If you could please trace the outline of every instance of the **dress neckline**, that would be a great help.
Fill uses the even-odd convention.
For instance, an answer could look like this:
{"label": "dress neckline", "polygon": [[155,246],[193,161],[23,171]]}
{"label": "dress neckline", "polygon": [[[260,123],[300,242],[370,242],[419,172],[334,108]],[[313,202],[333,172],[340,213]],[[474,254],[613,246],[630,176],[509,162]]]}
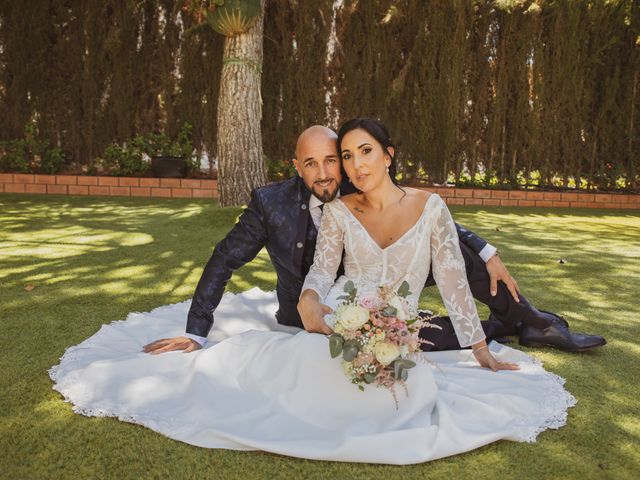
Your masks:
{"label": "dress neckline", "polygon": [[379,245],[360,221],[350,210],[346,204],[340,198],[336,198],[339,204],[346,210],[349,215],[366,234],[367,238],[383,253],[395,245],[407,236],[411,232],[412,232],[421,221],[432,198],[438,194],[432,193],[426,201],[423,207],[422,212],[414,224],[395,240],[394,242],[383,248]]}

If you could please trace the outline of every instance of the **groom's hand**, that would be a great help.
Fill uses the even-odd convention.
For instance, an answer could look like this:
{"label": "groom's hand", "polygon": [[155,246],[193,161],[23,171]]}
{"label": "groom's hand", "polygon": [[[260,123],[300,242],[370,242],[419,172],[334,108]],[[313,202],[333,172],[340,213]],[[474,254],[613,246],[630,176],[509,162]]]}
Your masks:
{"label": "groom's hand", "polygon": [[185,354],[200,349],[201,347],[198,343],[193,340],[183,336],[161,339],[148,344],[143,347],[143,351],[146,353],[154,354],[159,354],[171,351],[183,350]]}
{"label": "groom's hand", "polygon": [[312,290],[306,290],[301,296],[297,308],[299,313],[305,330],[312,333],[321,333],[326,335],[330,335],[334,332],[324,321],[324,316],[333,312],[331,308],[321,303],[316,292]]}
{"label": "groom's hand", "polygon": [[490,277],[490,292],[493,297],[497,294],[497,285],[498,281],[502,281],[506,286],[516,302],[519,302],[519,288],[517,283],[513,277],[512,277],[499,256],[495,253],[486,264],[486,267]]}

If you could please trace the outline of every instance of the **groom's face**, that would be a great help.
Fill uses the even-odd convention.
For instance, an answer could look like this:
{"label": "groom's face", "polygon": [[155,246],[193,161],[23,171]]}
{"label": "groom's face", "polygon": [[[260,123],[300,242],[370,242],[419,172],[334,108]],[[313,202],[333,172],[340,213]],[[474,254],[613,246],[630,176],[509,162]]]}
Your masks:
{"label": "groom's face", "polygon": [[341,180],[340,160],[337,151],[335,133],[329,130],[329,132],[320,131],[301,137],[297,144],[296,153],[297,158],[293,160],[297,171],[307,188],[319,199],[324,202],[328,202],[334,199],[338,191]]}

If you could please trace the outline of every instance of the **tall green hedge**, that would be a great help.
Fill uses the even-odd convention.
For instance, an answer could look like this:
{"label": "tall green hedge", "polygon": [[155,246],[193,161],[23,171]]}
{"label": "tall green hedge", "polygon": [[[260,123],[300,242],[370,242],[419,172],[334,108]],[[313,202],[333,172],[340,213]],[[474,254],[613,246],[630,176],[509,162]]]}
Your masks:
{"label": "tall green hedge", "polygon": [[[364,115],[378,117],[387,124],[401,150],[401,171],[405,180],[507,185],[529,184],[638,189],[640,153],[640,4],[633,0],[342,0],[267,0],[262,95],[264,104],[263,143],[267,160],[277,163],[292,156],[297,132],[315,122],[335,126],[348,118]],[[185,121],[194,126],[194,143],[210,153],[215,151],[217,97],[223,38],[209,29],[197,30],[178,1],[109,0],[101,2],[37,0],[0,3],[0,141],[21,137],[26,124],[35,124],[42,139],[64,150],[77,168],[89,164],[110,142],[123,142],[140,132],[163,131],[173,136]]]}

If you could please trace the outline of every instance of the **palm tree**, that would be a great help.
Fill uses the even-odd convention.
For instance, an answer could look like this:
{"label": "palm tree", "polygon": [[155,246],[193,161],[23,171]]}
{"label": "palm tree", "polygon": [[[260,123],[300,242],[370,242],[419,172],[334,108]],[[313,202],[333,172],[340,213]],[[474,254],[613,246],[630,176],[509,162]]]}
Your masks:
{"label": "palm tree", "polygon": [[199,13],[215,31],[225,36],[223,59],[217,115],[217,147],[219,190],[219,199],[222,206],[242,205],[248,203],[252,189],[265,184],[267,179],[263,156],[261,131],[262,103],[260,91],[263,54],[263,28],[265,0],[214,0],[207,2],[192,0],[189,4],[190,9]]}

